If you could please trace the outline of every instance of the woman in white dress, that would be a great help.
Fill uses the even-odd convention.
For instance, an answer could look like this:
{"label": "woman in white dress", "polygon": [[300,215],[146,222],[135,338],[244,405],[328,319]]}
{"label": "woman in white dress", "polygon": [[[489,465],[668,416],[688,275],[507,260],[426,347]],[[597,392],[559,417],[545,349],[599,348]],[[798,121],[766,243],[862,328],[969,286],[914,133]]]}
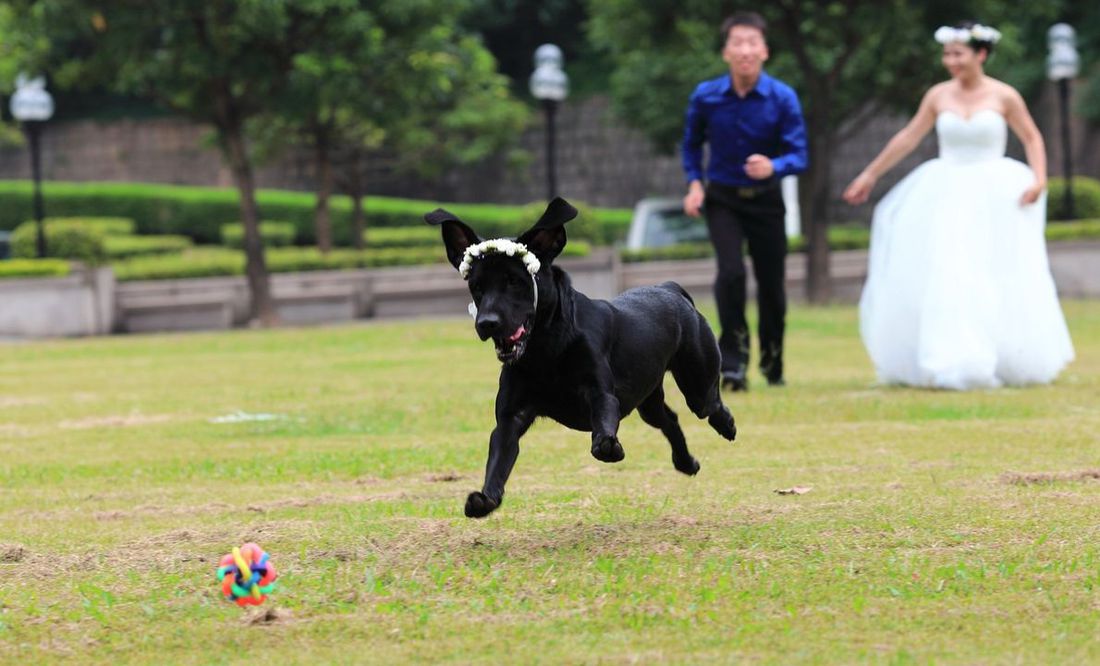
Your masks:
{"label": "woman in white dress", "polygon": [[[1075,355],[1049,269],[1044,235],[1046,200],[1046,163],[1043,139],[1017,90],[984,74],[983,65],[1001,35],[994,29],[972,23],[938,29],[934,38],[943,45],[942,61],[952,78],[927,91],[915,116],[845,190],[843,199],[854,205],[865,202],[878,179],[913,150],[934,126],[939,140],[939,157],[919,166],[884,196],[874,210],[868,276],[860,302],[861,334],[881,382],[957,390],[1051,382]],[[1025,147],[1028,166],[1004,156],[1007,128],[1011,128]]]}

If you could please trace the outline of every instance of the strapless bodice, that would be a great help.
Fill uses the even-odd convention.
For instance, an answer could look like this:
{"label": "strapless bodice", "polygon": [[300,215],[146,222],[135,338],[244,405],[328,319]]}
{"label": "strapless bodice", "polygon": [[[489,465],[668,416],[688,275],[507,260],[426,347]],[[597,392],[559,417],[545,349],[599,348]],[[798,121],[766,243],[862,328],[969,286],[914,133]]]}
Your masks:
{"label": "strapless bodice", "polygon": [[1003,115],[992,109],[982,109],[965,118],[954,111],[943,111],[937,116],[936,124],[940,157],[945,160],[971,162],[1004,157],[1007,139],[1007,125]]}

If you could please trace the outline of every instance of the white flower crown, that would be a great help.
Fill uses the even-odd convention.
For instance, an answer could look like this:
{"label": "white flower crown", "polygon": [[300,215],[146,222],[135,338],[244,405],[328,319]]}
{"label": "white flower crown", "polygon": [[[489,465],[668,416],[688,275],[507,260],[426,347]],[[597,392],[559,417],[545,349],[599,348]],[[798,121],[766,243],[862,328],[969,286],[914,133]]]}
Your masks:
{"label": "white flower crown", "polygon": [[541,264],[537,257],[527,249],[526,245],[507,239],[500,238],[488,240],[467,247],[464,254],[463,259],[458,268],[459,273],[463,279],[467,279],[473,260],[492,254],[502,254],[519,257],[523,262],[528,273],[533,276],[539,271]]}
{"label": "white flower crown", "polygon": [[958,43],[967,43],[974,41],[995,44],[1001,39],[1001,33],[992,27],[976,24],[968,28],[958,28],[943,26],[937,29],[934,35],[935,40],[941,44]]}

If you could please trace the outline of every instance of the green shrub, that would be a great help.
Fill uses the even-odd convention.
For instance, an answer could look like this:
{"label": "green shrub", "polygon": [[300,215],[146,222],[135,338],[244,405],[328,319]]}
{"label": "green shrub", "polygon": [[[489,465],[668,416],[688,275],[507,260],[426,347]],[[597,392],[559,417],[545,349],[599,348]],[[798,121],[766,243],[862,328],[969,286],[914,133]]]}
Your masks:
{"label": "green shrub", "polygon": [[[641,250],[622,250],[621,255],[624,262],[695,259],[713,256],[713,248],[709,242],[679,244],[657,248],[649,248]],[[1100,239],[1100,219],[1091,219],[1065,222],[1048,223],[1045,230],[1046,240],[1050,242],[1063,241]],[[847,224],[830,227],[828,234],[830,250],[847,250],[868,249],[870,240],[870,230],[862,225]],[[789,247],[790,252],[805,252],[805,237],[798,237],[791,240]]]}
{"label": "green shrub", "polygon": [[[577,209],[578,215],[565,226],[568,238],[588,241],[600,245],[609,245],[625,239],[629,226],[631,216],[598,215],[593,208],[580,201],[569,201]],[[500,234],[507,237],[515,237],[530,227],[541,217],[547,206],[546,201],[537,201],[525,205],[517,211],[518,215],[510,230]]]}
{"label": "green shrub", "polygon": [[[271,249],[265,252],[266,265],[271,273],[323,270],[330,270],[432,264],[446,262],[445,251],[440,245],[367,249],[363,252],[349,249],[337,249],[325,255],[315,248],[289,247]],[[221,247],[203,246],[189,249],[175,255],[141,256],[116,262],[112,266],[119,281],[171,279],[235,275],[244,275],[245,256],[242,251]],[[567,246],[562,256],[586,256],[592,248],[582,240]]]}
{"label": "green shrub", "polygon": [[[1073,179],[1074,219],[1093,219],[1100,218],[1100,180],[1076,175]],[[1065,178],[1051,178],[1048,182],[1047,213],[1048,220],[1065,220],[1070,219],[1064,204],[1065,186]]]}
{"label": "green shrub", "polygon": [[[238,193],[235,189],[144,184],[110,183],[67,183],[54,181],[43,184],[45,200],[52,215],[81,216],[91,213],[134,219],[139,234],[179,234],[188,236],[198,243],[220,243],[220,220],[240,218]],[[425,226],[423,215],[440,205],[452,211],[484,237],[514,237],[530,226],[537,218],[523,211],[521,206],[447,203],[386,197],[368,197],[364,202],[368,228]],[[259,208],[266,219],[284,220],[294,225],[298,244],[314,244],[314,195],[306,192],[260,190],[257,194]],[[32,209],[32,186],[30,181],[0,181],[0,229],[12,229],[22,222]],[[597,230],[576,232],[570,224],[570,237],[599,243],[610,242],[624,237],[631,217],[631,210],[588,208]],[[347,196],[334,196],[330,203],[334,240],[338,246],[352,246],[351,201]]]}
{"label": "green shrub", "polygon": [[[827,236],[830,249],[835,250],[865,249],[869,247],[870,237],[870,228],[861,224],[841,224],[828,227]],[[803,247],[797,251],[805,251]]]}
{"label": "green shrub", "polygon": [[[107,257],[103,235],[99,232],[80,225],[72,225],[65,223],[47,222],[44,228],[46,240],[47,257],[76,260],[92,265],[103,263]],[[19,225],[12,234],[10,239],[13,258],[33,258],[37,256],[37,224],[32,221]]]}
{"label": "green shrub", "polygon": [[365,231],[365,244],[367,248],[413,247],[424,246],[442,246],[442,241],[440,231],[437,227],[432,227],[425,225],[416,227],[389,227],[370,228]]}
{"label": "green shrub", "polygon": [[207,277],[244,274],[245,258],[242,252],[224,248],[207,246],[187,250],[179,254],[144,256],[116,262],[111,265],[117,280],[122,281],[153,279],[173,279]]}
{"label": "green shrub", "polygon": [[[297,233],[295,226],[291,223],[282,221],[271,221],[265,220],[260,223],[260,232],[264,245],[269,248],[289,246],[293,244]],[[220,226],[220,235],[222,244],[227,247],[239,249],[243,248],[244,230],[242,223],[238,222]]]}
{"label": "green shrub", "polygon": [[621,250],[621,257],[624,262],[631,263],[647,261],[660,261],[697,259],[714,256],[713,245],[709,242],[690,242],[652,248],[645,248],[636,250],[630,249]]}
{"label": "green shrub", "polygon": [[50,217],[45,220],[47,224],[55,226],[73,226],[89,230],[104,236],[128,236],[135,233],[135,223],[133,219],[116,217]]}
{"label": "green shrub", "polygon": [[1062,241],[1081,240],[1100,239],[1100,219],[1090,219],[1061,222],[1048,223],[1045,230],[1045,236],[1048,241]]}
{"label": "green shrub", "polygon": [[[268,250],[265,254],[267,267],[271,273],[322,270],[329,270],[398,265],[439,263],[445,259],[442,248],[401,248],[362,252],[340,249],[323,255],[315,248],[286,247]],[[113,267],[119,281],[244,275],[245,257],[243,251],[217,247],[198,247],[180,254],[154,257],[141,257],[116,263]]]}
{"label": "green shrub", "polygon": [[591,252],[592,247],[589,242],[582,240],[569,240],[567,245],[563,250],[560,256],[565,257],[583,257],[588,256]]}
{"label": "green shrub", "polygon": [[11,260],[0,261],[0,279],[9,278],[57,277],[67,276],[70,272],[70,262],[62,259],[13,259]]}
{"label": "green shrub", "polygon": [[110,260],[115,261],[140,256],[176,253],[192,247],[192,241],[187,236],[173,235],[155,235],[151,236],[106,236],[103,240],[107,256]]}

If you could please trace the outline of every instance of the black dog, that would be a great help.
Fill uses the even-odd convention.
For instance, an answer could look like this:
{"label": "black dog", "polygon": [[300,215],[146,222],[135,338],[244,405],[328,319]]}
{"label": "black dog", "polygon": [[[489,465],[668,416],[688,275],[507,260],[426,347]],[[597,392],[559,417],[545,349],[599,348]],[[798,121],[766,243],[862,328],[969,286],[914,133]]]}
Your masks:
{"label": "black dog", "polygon": [[674,467],[683,474],[696,475],[700,465],[689,451],[675,413],[665,404],[662,382],[666,371],[670,370],[691,411],[731,442],[736,437],[735,423],[719,394],[720,352],[712,332],[684,289],[674,282],[627,291],[610,301],[592,300],[573,289],[567,273],[550,264],[567,243],[563,225],[577,215],[576,209],[560,198],[555,198],[537,223],[515,241],[482,241],[467,225],[442,208],[424,216],[428,224],[441,225],[448,258],[467,280],[476,308],[476,331],[482,340],[493,338],[502,367],[496,401],[496,427],[491,435],[483,489],[469,495],[464,508],[467,517],[484,517],[501,505],[505,485],[519,453],[519,440],[538,416],[547,416],[570,428],[592,432],[592,456],[603,462],[619,462],[625,457],[616,433],[621,420],[636,408],[646,423],[660,429],[670,442]]}

